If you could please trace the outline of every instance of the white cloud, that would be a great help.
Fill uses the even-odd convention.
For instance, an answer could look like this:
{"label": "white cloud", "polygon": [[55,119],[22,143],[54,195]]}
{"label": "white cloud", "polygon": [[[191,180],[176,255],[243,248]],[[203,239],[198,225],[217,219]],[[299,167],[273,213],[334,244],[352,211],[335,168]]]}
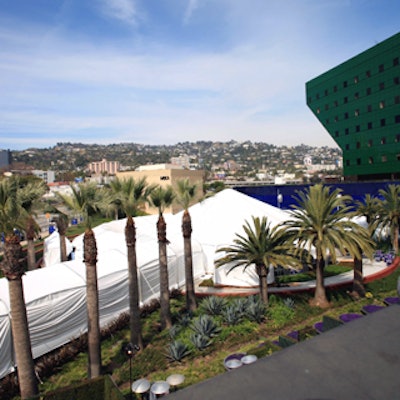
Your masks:
{"label": "white cloud", "polygon": [[135,0],[100,0],[100,10],[106,17],[119,20],[131,25],[137,25],[138,19],[139,17]]}
{"label": "white cloud", "polygon": [[188,0],[188,4],[185,10],[184,16],[183,20],[184,24],[188,24],[192,16],[195,11],[199,6],[200,0]]}

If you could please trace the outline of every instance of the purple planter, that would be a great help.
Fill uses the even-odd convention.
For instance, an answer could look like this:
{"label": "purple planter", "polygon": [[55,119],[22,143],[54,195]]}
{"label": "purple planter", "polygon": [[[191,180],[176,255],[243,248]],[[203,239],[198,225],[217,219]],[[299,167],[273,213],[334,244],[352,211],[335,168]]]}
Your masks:
{"label": "purple planter", "polygon": [[323,331],[323,322],[318,322],[314,324],[314,326],[315,330],[319,333],[322,333]]}
{"label": "purple planter", "polygon": [[398,297],[388,297],[384,299],[384,303],[388,305],[400,304],[400,298]]}
{"label": "purple planter", "polygon": [[339,316],[339,318],[342,322],[346,323],[350,322],[354,320],[362,317],[362,315],[357,313],[347,313]]}
{"label": "purple planter", "polygon": [[295,340],[295,341],[299,341],[299,332],[297,331],[292,331],[288,333],[287,332],[287,336]]}
{"label": "purple planter", "polygon": [[367,305],[363,306],[362,311],[363,312],[367,314],[369,314],[380,310],[386,307],[384,306],[376,305],[374,304],[370,304],[372,305]]}

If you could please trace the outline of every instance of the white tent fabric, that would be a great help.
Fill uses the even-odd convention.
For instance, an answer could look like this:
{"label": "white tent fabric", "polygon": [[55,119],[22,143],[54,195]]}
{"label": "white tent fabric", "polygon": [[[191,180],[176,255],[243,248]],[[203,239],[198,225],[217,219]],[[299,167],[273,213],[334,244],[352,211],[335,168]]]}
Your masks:
{"label": "white tent fabric", "polygon": [[[83,260],[83,234],[74,239],[72,245],[76,248],[74,260],[62,263],[56,262],[51,265],[47,263],[45,268],[27,272],[23,279],[24,289],[33,354],[35,358],[61,346],[86,331],[86,272]],[[193,274],[195,278],[214,272],[215,250],[222,245],[231,244],[236,232],[240,233],[245,220],[251,220],[252,216],[266,216],[273,225],[289,218],[286,212],[254,199],[231,189],[227,189],[206,200],[191,207],[190,212],[192,223]],[[98,251],[97,273],[98,277],[100,324],[105,326],[123,312],[128,311],[128,289],[127,254],[124,231],[126,219],[103,224],[94,229]],[[156,229],[157,215],[135,218],[137,237],[136,245],[141,305],[159,296],[159,270],[157,233]],[[169,283],[171,288],[183,287],[185,281],[183,239],[181,230],[182,212],[175,215],[164,215],[167,225]],[[14,367],[12,339],[9,309],[8,280],[1,278],[0,286],[0,378],[11,372]],[[247,276],[238,270],[232,275],[220,268],[215,276],[216,283],[239,286],[258,286],[258,278],[252,268],[247,268]],[[46,251],[51,253],[59,244],[58,234],[53,234],[46,246]]]}
{"label": "white tent fabric", "polygon": [[[44,266],[48,266],[56,264],[61,262],[60,251],[60,238],[59,234],[57,230],[54,230],[44,241],[44,248],[43,255]],[[65,238],[67,255],[71,253],[73,247],[71,243],[68,238]]]}

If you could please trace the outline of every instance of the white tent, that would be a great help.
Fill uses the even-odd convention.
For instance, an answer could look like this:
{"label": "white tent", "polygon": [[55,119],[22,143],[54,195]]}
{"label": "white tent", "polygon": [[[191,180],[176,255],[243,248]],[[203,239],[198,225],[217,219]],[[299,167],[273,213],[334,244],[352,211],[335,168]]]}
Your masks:
{"label": "white tent", "polygon": [[[43,256],[44,266],[49,266],[61,262],[60,251],[60,238],[59,234],[57,230],[54,230],[44,241],[44,245]],[[65,238],[66,248],[67,255],[71,253],[72,249],[72,245],[68,238]]]}
{"label": "white tent", "polygon": [[[33,356],[37,357],[58,347],[86,331],[86,272],[83,260],[83,234],[74,239],[73,245],[76,249],[75,260],[46,266],[45,268],[27,272],[23,279],[25,298],[28,316]],[[231,189],[227,189],[206,200],[191,207],[192,228],[193,274],[196,279],[207,273],[214,274],[215,251],[218,247],[232,243],[236,233],[240,233],[245,220],[251,220],[252,216],[266,216],[273,225],[289,218],[286,212],[254,199]],[[128,309],[128,292],[127,253],[124,232],[126,220],[108,222],[94,229],[98,251],[98,260],[97,264],[100,316],[101,327],[106,325]],[[159,296],[159,270],[157,233],[156,229],[157,215],[135,218],[137,259],[139,274],[141,305]],[[183,239],[181,230],[182,212],[175,215],[164,215],[167,224],[169,284],[171,288],[183,287],[185,281]],[[14,367],[9,309],[8,280],[1,278],[0,286],[0,378],[12,371]],[[216,272],[214,278],[217,284],[241,286],[258,286],[258,278],[252,269],[248,268],[246,277],[239,268],[229,274],[222,268]],[[60,245],[57,234],[49,242],[48,250]]]}

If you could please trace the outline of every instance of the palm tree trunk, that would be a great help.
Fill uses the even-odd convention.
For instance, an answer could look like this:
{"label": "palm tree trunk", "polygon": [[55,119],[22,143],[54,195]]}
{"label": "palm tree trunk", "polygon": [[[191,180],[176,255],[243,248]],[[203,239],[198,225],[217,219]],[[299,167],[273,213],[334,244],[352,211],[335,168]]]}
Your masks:
{"label": "palm tree trunk", "polygon": [[33,398],[39,394],[34,368],[29,331],[26,308],[24,297],[22,278],[24,270],[21,264],[21,248],[18,237],[14,235],[7,237],[6,236],[3,266],[3,272],[8,281],[10,302],[11,323],[19,384],[21,397],[23,399]]}
{"label": "palm tree trunk", "polygon": [[267,270],[265,265],[256,265],[256,271],[259,277],[259,281],[260,297],[265,306],[268,306],[268,295],[267,274]]}
{"label": "palm tree trunk", "polygon": [[88,378],[95,378],[101,374],[101,345],[100,336],[99,313],[98,287],[97,284],[97,249],[95,237],[93,232],[91,229],[85,231],[84,238],[84,260],[86,267],[87,303],[88,342]]}
{"label": "palm tree trunk", "polygon": [[157,225],[158,236],[159,246],[159,257],[160,279],[160,299],[161,325],[162,329],[167,329],[171,328],[172,324],[170,309],[169,284],[168,270],[167,253],[167,245],[168,241],[166,237],[166,224],[163,216],[160,216]]}
{"label": "palm tree trunk", "polygon": [[185,268],[186,296],[186,306],[187,310],[194,311],[197,309],[195,290],[193,275],[193,263],[192,254],[191,235],[192,231],[191,220],[189,212],[186,209],[183,215],[182,229],[184,240],[184,246]]}
{"label": "palm tree trunk", "polygon": [[66,247],[66,232],[68,225],[67,221],[66,220],[63,216],[59,215],[55,220],[57,227],[57,229],[59,234],[60,246],[60,258],[61,262],[67,261],[68,257]]}
{"label": "palm tree trunk", "polygon": [[34,270],[36,267],[36,260],[34,243],[35,231],[35,222],[32,216],[31,215],[28,219],[25,232],[27,241],[27,266],[28,270]]}
{"label": "palm tree trunk", "polygon": [[137,345],[141,349],[143,349],[143,341],[141,331],[140,309],[139,304],[139,284],[137,267],[136,248],[136,230],[133,218],[130,215],[127,219],[125,230],[125,234],[127,247],[128,263],[129,300],[130,328],[130,341],[133,346]]}
{"label": "palm tree trunk", "polygon": [[360,258],[354,257],[354,267],[353,288],[353,295],[354,295],[358,297],[364,297],[365,295],[365,289],[363,283],[363,263],[362,258]]}
{"label": "palm tree trunk", "polygon": [[321,308],[329,308],[329,303],[327,299],[326,294],[324,283],[324,278],[323,274],[325,262],[322,256],[317,256],[316,269],[316,285],[314,299],[311,301],[312,305],[317,306]]}

